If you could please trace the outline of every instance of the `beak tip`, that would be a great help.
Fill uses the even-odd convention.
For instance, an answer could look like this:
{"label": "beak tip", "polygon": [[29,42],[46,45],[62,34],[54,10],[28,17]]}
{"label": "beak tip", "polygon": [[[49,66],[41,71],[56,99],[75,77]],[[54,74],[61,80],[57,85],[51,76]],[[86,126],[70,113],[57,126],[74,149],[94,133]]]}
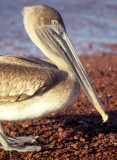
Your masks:
{"label": "beak tip", "polygon": [[103,122],[106,122],[108,119],[109,117],[106,113],[105,116],[103,118]]}

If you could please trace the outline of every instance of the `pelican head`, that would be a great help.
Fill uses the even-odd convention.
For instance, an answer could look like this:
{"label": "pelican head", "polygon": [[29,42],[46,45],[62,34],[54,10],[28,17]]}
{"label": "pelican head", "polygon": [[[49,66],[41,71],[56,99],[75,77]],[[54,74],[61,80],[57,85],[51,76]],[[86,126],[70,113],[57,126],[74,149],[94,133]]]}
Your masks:
{"label": "pelican head", "polygon": [[76,77],[77,80],[89,99],[101,115],[104,122],[108,120],[108,116],[105,112],[104,108],[95,90],[94,89],[92,84],[78,57],[74,50],[74,49],[67,35],[65,26],[61,16],[56,10],[50,7],[43,5],[38,5],[40,6],[25,7],[23,12],[24,16],[24,25],[27,32],[32,41],[44,52],[46,56],[50,59],[57,65],[59,69],[63,69],[67,67]]}

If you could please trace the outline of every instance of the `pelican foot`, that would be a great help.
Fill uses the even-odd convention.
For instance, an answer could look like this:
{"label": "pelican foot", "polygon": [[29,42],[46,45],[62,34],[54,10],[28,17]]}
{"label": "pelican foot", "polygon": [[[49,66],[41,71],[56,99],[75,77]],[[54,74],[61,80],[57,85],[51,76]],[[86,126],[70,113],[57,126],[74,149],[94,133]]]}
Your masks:
{"label": "pelican foot", "polygon": [[5,137],[4,139],[4,137],[0,132],[0,141],[2,145],[1,147],[0,145],[0,149],[1,148],[7,151],[11,151],[26,152],[37,151],[37,152],[42,150],[41,146],[33,146],[35,145],[31,146],[27,145],[28,146],[22,145],[10,145],[8,141],[7,141]]}
{"label": "pelican foot", "polygon": [[18,137],[14,137],[6,136],[5,139],[10,143],[16,143],[27,142],[31,142],[31,143],[35,142],[38,137],[39,136],[34,136],[24,137],[26,136]]}
{"label": "pelican foot", "polygon": [[8,146],[3,147],[5,146],[0,146],[0,149],[3,149],[7,151],[13,151],[24,152],[28,152],[37,151],[38,152],[42,150],[41,146],[33,146],[35,145],[31,146],[27,145],[28,146],[23,145],[19,146],[21,145],[6,145]]}

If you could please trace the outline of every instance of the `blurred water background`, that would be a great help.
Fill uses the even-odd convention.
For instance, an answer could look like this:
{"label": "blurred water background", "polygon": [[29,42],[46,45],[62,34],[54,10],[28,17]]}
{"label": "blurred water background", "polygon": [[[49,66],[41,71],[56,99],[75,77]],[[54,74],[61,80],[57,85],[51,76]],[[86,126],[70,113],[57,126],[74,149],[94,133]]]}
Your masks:
{"label": "blurred water background", "polygon": [[70,1],[66,0],[62,1],[63,0],[0,0],[0,55],[8,54],[12,54],[38,56],[44,57],[40,50],[32,43],[24,29],[23,22],[22,10],[25,6],[29,6],[43,4],[50,6],[58,10],[61,14],[65,23],[69,36],[74,47],[78,55],[83,54],[94,54],[99,52],[110,53],[117,53],[117,0],[74,0]]}

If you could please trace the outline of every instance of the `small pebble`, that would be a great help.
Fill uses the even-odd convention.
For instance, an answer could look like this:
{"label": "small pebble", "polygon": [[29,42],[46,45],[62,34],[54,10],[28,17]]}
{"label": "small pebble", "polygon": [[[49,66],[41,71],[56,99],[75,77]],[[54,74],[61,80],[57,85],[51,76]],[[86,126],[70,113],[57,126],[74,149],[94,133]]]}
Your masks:
{"label": "small pebble", "polygon": [[75,140],[78,140],[79,138],[78,134],[77,136],[76,134],[74,137]]}
{"label": "small pebble", "polygon": [[77,127],[77,131],[83,133],[81,132],[85,132],[87,130],[87,126],[85,125],[80,125],[78,126]]}
{"label": "small pebble", "polygon": [[15,47],[14,45],[13,50],[21,50],[20,47],[16,46]]}
{"label": "small pebble", "polygon": [[65,118],[62,124],[64,126],[70,125],[73,124],[77,124],[77,119],[73,117],[68,117],[70,118]]}
{"label": "small pebble", "polygon": [[62,132],[59,132],[59,137],[62,138],[66,138],[68,136],[68,132],[66,131]]}
{"label": "small pebble", "polygon": [[27,128],[31,126],[32,126],[32,122],[30,121],[26,122],[22,122],[21,124],[23,128]]}
{"label": "small pebble", "polygon": [[88,149],[89,148],[87,144],[83,147],[86,149]]}
{"label": "small pebble", "polygon": [[92,49],[92,44],[90,42],[88,45],[87,43],[87,48],[90,49]]}
{"label": "small pebble", "polygon": [[82,137],[80,137],[80,142],[85,142],[85,139]]}
{"label": "small pebble", "polygon": [[99,139],[103,138],[105,136],[101,133],[98,135]]}
{"label": "small pebble", "polygon": [[87,150],[83,150],[82,153],[83,154],[88,154],[88,151]]}
{"label": "small pebble", "polygon": [[99,52],[98,55],[102,57],[106,55],[105,54],[104,52]]}
{"label": "small pebble", "polygon": [[71,144],[71,145],[74,149],[78,149],[78,148],[77,144],[73,144],[75,143]]}
{"label": "small pebble", "polygon": [[74,153],[75,155],[79,155],[79,151],[75,151]]}
{"label": "small pebble", "polygon": [[65,130],[61,127],[59,127],[58,130],[59,132],[63,132]]}
{"label": "small pebble", "polygon": [[111,98],[113,96],[110,94],[106,94],[106,98]]}

